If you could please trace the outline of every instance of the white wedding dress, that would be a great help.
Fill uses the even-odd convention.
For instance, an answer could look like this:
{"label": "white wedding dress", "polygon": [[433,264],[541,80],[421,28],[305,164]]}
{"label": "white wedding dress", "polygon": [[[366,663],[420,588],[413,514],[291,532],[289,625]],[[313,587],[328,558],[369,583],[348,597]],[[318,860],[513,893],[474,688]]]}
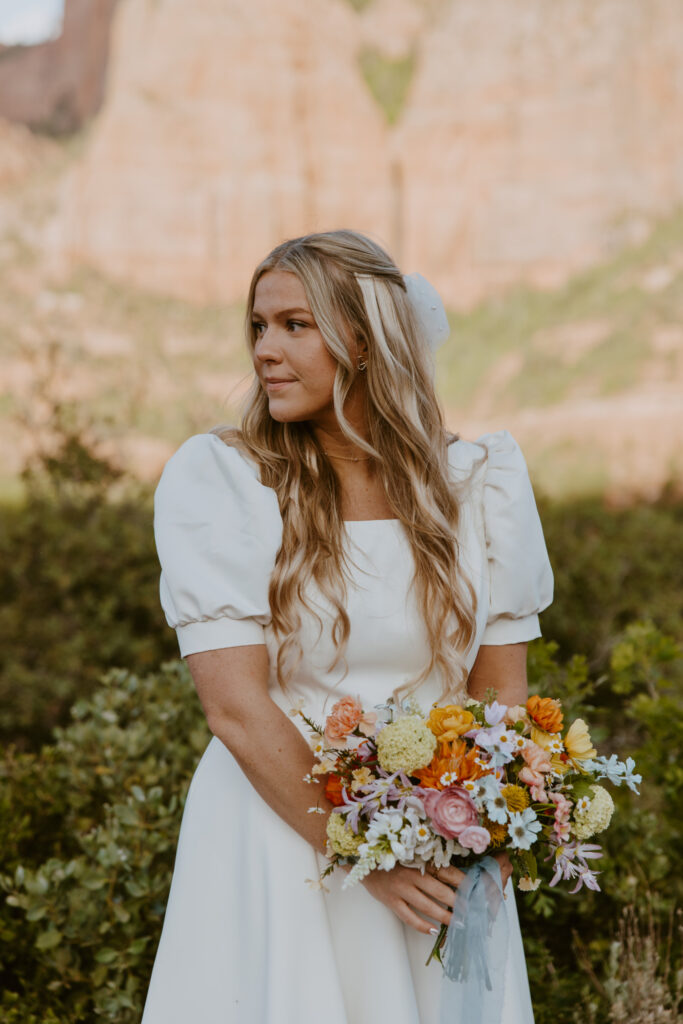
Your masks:
{"label": "white wedding dress", "polygon": [[[316,880],[326,861],[272,811],[252,787],[223,743],[213,736],[192,778],[183,816],[170,895],[143,1016],[146,1024],[438,1024],[442,968],[425,962],[433,940],[409,928],[361,885],[341,892],[341,871],[327,880],[329,894],[311,888],[306,880]],[[212,433],[188,439],[166,466],[155,497],[155,530],[162,570],[161,595],[168,622],[177,629],[182,654],[233,646],[266,643],[273,664],[275,649],[269,621],[268,583],[282,534],[276,493],[260,484],[256,467]],[[349,673],[342,680],[343,666],[330,673],[333,649],[324,599],[316,593],[325,629],[307,614],[302,636],[304,658],[286,697],[272,677],[271,698],[286,711],[299,704],[319,723],[342,694],[358,695],[366,708],[384,702],[395,687],[419,672],[427,657],[426,631],[411,592],[412,558],[407,539],[398,520],[347,521],[347,544],[355,566],[347,598],[351,629],[346,658]],[[472,443],[457,441],[449,448],[453,477],[462,485],[461,564],[478,593],[477,636],[468,659],[471,666],[480,645],[524,642],[539,636],[538,613],[552,600],[552,574],[523,456],[509,433],[502,431]],[[507,910],[510,930],[502,1024],[532,1024],[533,1016],[512,888],[508,886]],[[440,683],[428,680],[417,693],[424,710],[440,697]]]}

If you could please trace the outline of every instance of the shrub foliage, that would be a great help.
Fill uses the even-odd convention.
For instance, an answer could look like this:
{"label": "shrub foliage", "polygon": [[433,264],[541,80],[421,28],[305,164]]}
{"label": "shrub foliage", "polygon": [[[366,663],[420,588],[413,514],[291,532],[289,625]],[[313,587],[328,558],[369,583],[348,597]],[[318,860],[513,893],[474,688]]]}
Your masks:
{"label": "shrub foliage", "polygon": [[[99,1019],[131,1024],[139,1019],[165,907],[185,793],[209,734],[185,665],[167,660],[177,649],[158,604],[158,566],[153,544],[151,495],[91,451],[78,432],[65,430],[54,453],[41,457],[25,476],[26,498],[23,505],[0,508],[0,709],[0,846],[4,852],[0,880],[0,1016],[5,1024],[79,1024]],[[640,799],[618,791],[616,820],[607,836],[599,893],[568,894],[545,888],[519,897],[537,1024],[605,1024],[618,1019],[609,994],[625,989],[614,969],[616,927],[625,909],[635,905],[658,928],[681,902],[679,822],[683,816],[683,674],[680,566],[683,562],[683,504],[664,499],[656,505],[613,511],[596,500],[540,510],[556,578],[556,599],[542,619],[546,638],[530,645],[529,680],[534,691],[562,697],[568,717],[585,716],[599,747],[635,756],[645,781]],[[676,1015],[680,992],[666,1003]],[[643,979],[655,969],[649,951]],[[677,948],[666,952],[675,972]]]}
{"label": "shrub foliage", "polygon": [[[91,697],[76,702],[71,721],[40,754],[6,752],[0,782],[4,868],[0,883],[7,899],[0,926],[5,953],[2,965],[3,1009],[7,1021],[52,1020],[72,1024],[99,1019],[131,1024],[139,1019],[166,902],[180,818],[189,780],[210,736],[184,664],[172,661],[144,678],[122,670],[109,671]],[[597,965],[608,956],[616,919],[645,891],[656,914],[665,914],[680,899],[682,883],[674,868],[679,859],[678,823],[683,807],[683,774],[675,757],[683,742],[683,715],[681,707],[682,651],[649,623],[635,623],[612,648],[610,672],[599,681],[590,675],[585,657],[558,664],[556,645],[542,640],[532,644],[531,679],[535,691],[562,695],[569,715],[585,714],[597,735],[635,755],[646,781],[640,798],[618,791],[618,817],[608,836],[601,880],[605,892],[572,896],[546,889],[519,898],[538,1024],[572,1022],[580,994],[600,1009],[596,1020],[608,1020],[609,1004],[592,990],[590,976],[577,974],[572,943],[580,943],[582,957]],[[624,728],[615,736],[611,726],[616,701]]]}
{"label": "shrub foliage", "polygon": [[61,1022],[91,1021],[94,1015],[123,1024],[138,1020],[166,902],[181,812],[192,771],[210,736],[184,663],[174,662],[143,679],[118,669],[108,672],[91,698],[78,701],[72,709],[72,723],[56,730],[55,739],[40,755],[8,752],[1,767],[0,794],[4,871],[0,883],[7,897],[0,928],[3,949],[2,976],[6,1014],[16,1004],[23,1015],[16,1022],[50,1009]]}

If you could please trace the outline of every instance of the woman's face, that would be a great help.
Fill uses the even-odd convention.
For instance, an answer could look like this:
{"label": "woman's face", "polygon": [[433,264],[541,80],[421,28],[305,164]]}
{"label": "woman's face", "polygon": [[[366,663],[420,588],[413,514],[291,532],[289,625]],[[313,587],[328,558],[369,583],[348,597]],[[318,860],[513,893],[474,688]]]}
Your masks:
{"label": "woman's face", "polygon": [[292,422],[308,420],[323,427],[336,421],[333,404],[333,388],[337,363],[326,347],[309,307],[303,284],[295,274],[278,270],[271,270],[262,275],[256,285],[252,320],[254,327],[255,343],[253,355],[255,370],[268,397],[270,415],[279,422]]}

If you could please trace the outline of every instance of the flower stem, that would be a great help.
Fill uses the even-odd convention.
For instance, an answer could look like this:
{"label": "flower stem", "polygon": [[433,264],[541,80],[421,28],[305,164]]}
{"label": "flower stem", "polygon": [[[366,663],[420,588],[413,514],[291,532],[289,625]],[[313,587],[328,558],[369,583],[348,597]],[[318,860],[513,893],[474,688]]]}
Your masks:
{"label": "flower stem", "polygon": [[427,966],[433,958],[437,959],[441,964],[441,956],[440,951],[445,939],[448,928],[447,924],[442,924],[440,930],[433,947],[424,965]]}

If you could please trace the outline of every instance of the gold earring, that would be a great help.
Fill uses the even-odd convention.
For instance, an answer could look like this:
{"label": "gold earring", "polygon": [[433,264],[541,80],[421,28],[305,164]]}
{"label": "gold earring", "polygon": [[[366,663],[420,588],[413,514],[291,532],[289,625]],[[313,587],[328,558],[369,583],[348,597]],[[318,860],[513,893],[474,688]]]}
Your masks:
{"label": "gold earring", "polygon": [[367,364],[366,360],[362,359],[358,361],[357,368],[359,371],[363,371],[367,368]]}

